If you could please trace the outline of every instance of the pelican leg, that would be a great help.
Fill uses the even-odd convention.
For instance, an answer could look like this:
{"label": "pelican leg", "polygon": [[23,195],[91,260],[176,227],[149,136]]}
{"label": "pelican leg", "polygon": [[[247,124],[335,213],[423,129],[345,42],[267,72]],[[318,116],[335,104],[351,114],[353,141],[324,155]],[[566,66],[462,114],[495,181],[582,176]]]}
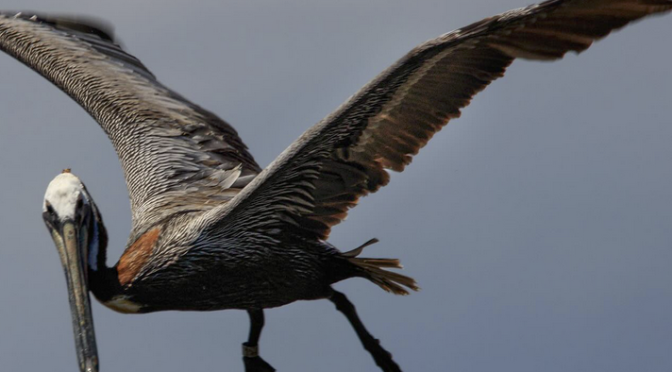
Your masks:
{"label": "pelican leg", "polygon": [[264,317],[263,310],[259,309],[257,310],[247,310],[250,317],[250,331],[248,341],[242,344],[243,352],[243,360],[246,372],[272,372],[276,370],[259,356],[258,343],[264,323]]}
{"label": "pelican leg", "polygon": [[362,343],[364,348],[369,352],[378,366],[385,372],[401,372],[400,368],[392,359],[392,354],[387,351],[380,345],[380,341],[372,336],[367,330],[358,315],[354,306],[343,293],[334,290],[330,299],[335,305],[337,310],[344,314],[354,329],[357,335]]}

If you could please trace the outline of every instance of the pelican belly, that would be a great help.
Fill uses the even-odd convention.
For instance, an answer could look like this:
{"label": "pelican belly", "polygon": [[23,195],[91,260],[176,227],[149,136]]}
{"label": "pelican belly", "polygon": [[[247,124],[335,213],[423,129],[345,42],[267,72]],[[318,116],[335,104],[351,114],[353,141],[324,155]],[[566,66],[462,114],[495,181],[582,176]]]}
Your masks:
{"label": "pelican belly", "polygon": [[102,304],[107,307],[118,312],[123,313],[138,313],[143,306],[130,300],[127,296],[115,296]]}

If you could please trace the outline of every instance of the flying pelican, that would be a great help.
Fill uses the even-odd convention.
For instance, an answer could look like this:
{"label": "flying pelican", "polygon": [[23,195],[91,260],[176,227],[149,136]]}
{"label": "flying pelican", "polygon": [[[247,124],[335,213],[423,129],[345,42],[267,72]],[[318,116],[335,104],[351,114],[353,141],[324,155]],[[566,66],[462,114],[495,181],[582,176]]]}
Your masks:
{"label": "flying pelican", "polygon": [[385,270],[399,267],[398,260],[360,258],[363,249],[374,240],[344,254],[326,242],[331,227],[341,222],[362,196],[376,191],[390,181],[387,170],[402,171],[423,145],[492,81],[501,76],[513,59],[555,60],[569,51],[580,52],[613,30],[648,15],[672,10],[671,0],[554,0],[492,17],[421,44],[365,86],[336,111],[310,129],[262,171],[231,126],[162,85],[141,62],[121,49],[105,27],[88,21],[19,13],[0,14],[0,48],[37,71],[71,96],[98,121],[113,143],[124,169],[131,200],[133,224],[127,247],[116,266],[106,267],[107,236],[100,212],[82,181],[66,170],[51,182],[45,194],[43,217],[55,242],[66,273],[80,368],[83,372],[99,370],[88,290],[105,306],[124,313],[142,313],[165,310],[190,310],[247,309],[251,322],[250,335],[242,350],[247,371],[269,371],[274,369],[258,356],[258,343],[264,320],[262,310],[301,300],[328,298],[347,317],[363,344],[383,371],[400,371],[390,354],[368,333],[345,295],[331,288],[331,284],[352,277],[363,277],[398,295],[418,288],[412,278]]}

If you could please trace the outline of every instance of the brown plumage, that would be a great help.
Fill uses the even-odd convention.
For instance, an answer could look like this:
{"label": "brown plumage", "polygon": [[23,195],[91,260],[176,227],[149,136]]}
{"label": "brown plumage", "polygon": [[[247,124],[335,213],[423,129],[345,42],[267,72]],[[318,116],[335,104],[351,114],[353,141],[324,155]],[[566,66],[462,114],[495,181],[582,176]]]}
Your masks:
{"label": "brown plumage", "polygon": [[[127,249],[115,267],[105,267],[107,238],[101,216],[80,180],[67,172],[53,180],[45,197],[44,217],[66,266],[80,363],[82,370],[97,370],[97,357],[83,292],[88,288],[108,307],[125,312],[148,312],[164,310],[211,310],[236,308],[249,310],[252,326],[244,357],[248,371],[268,371],[273,369],[259,357],[256,349],[263,322],[263,309],[284,305],[297,300],[328,298],[347,316],[364,345],[384,371],[400,371],[391,357],[364,328],[348,298],[330,288],[333,283],[353,277],[363,277],[398,295],[417,288],[413,279],[385,269],[400,268],[398,259],[359,258],[364,246],[343,254],[327,242],[331,227],[341,222],[361,198],[389,183],[388,171],[403,171],[418,151],[489,83],[502,76],[514,59],[555,60],[570,51],[580,52],[610,32],[640,18],[672,9],[672,0],[553,0],[492,17],[421,44],[369,83],[333,113],[308,130],[262,172],[232,126],[160,84],[147,67],[116,44],[108,30],[86,21],[18,14],[0,15],[0,48],[42,74],[83,106],[99,123],[111,139],[124,169],[132,206],[133,228]],[[79,239],[63,239],[65,232],[78,234]]]}
{"label": "brown plumage", "polygon": [[[459,117],[461,109],[469,104],[473,96],[502,75],[515,58],[550,60],[562,58],[569,51],[582,52],[595,41],[630,22],[649,14],[666,11],[672,8],[671,2],[664,0],[582,0],[569,1],[555,0],[494,16],[421,44],[369,83],[333,113],[312,128],[282,154],[242,193],[230,204],[245,203],[245,199],[262,198],[311,236],[326,239],[332,226],[341,222],[360,197],[376,191],[390,181],[386,169],[401,172],[424,145],[452,119]],[[309,208],[285,208],[301,199]],[[224,218],[246,213],[244,206]],[[230,210],[231,206],[226,205],[221,210]],[[277,193],[282,199],[272,197]]]}

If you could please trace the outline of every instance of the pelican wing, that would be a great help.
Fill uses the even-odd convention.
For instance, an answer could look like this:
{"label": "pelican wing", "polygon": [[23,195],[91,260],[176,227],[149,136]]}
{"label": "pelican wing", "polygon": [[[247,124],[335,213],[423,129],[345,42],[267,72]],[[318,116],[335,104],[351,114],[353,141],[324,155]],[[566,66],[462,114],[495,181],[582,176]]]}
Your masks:
{"label": "pelican wing", "polygon": [[111,140],[118,154],[124,170],[131,201],[135,231],[173,213],[207,208],[230,199],[260,172],[259,167],[233,128],[213,114],[192,103],[159,83],[153,74],[137,59],[123,50],[114,40],[107,27],[96,21],[61,18],[19,13],[6,14],[0,13],[0,49],[13,56],[39,73],[64,91],[84,108],[100,124]]}
{"label": "pelican wing", "polygon": [[308,130],[229,203],[209,212],[205,221],[215,229],[232,227],[255,230],[265,237],[293,231],[307,238],[326,239],[332,226],[345,219],[348,209],[356,205],[360,197],[376,191],[389,182],[388,170],[401,172],[431,137],[452,119],[460,116],[460,110],[469,104],[473,96],[502,75],[515,58],[538,60],[553,60],[562,58],[568,51],[580,52],[588,48],[592,42],[606,36],[612,31],[640,18],[672,9],[672,0],[553,0],[508,12],[481,21],[421,44],[369,83],[330,115]]}

